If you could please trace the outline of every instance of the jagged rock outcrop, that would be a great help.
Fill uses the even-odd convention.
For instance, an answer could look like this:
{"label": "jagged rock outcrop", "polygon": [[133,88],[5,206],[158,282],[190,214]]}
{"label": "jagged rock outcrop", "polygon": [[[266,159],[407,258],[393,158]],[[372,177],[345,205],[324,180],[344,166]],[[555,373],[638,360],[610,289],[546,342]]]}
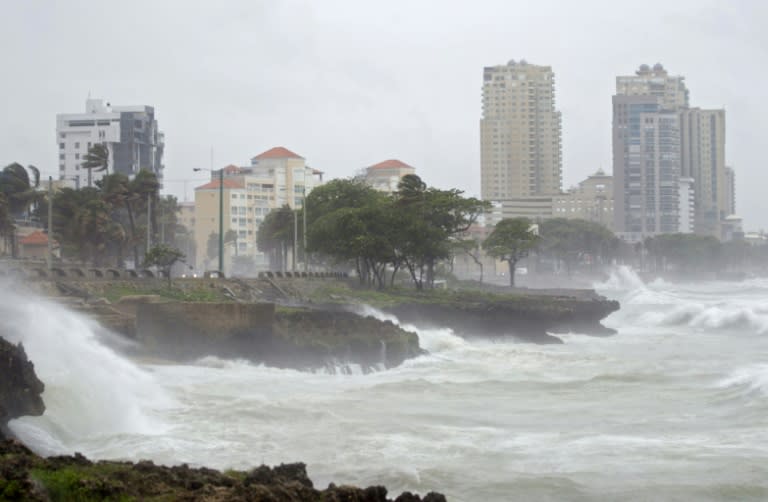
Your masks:
{"label": "jagged rock outcrop", "polygon": [[23,416],[38,416],[43,414],[45,407],[41,395],[44,389],[44,385],[35,374],[33,362],[29,361],[22,345],[15,345],[0,337],[0,436],[7,435],[6,425],[9,420]]}
{"label": "jagged rock outcrop", "polygon": [[[79,454],[46,458],[39,457],[16,441],[0,441],[0,500],[153,500],[228,501],[334,502],[391,502],[383,485],[364,488],[331,485],[323,490],[316,489],[307,475],[304,463],[284,464],[274,467],[261,466],[249,471],[228,471],[224,473],[209,468],[192,468],[186,465],[169,467],[157,465],[150,461],[142,461],[137,463],[104,461],[92,462]],[[423,497],[406,492],[395,498],[394,502],[444,502],[446,497],[437,493],[430,493]]]}
{"label": "jagged rock outcrop", "polygon": [[601,324],[601,320],[620,308],[619,303],[599,296],[572,296],[521,294],[496,295],[459,291],[449,294],[423,301],[404,301],[382,308],[396,316],[403,322],[426,327],[449,327],[461,336],[511,336],[527,341],[538,343],[562,343],[560,339],[547,333],[573,332],[596,335],[605,335],[615,333]]}
{"label": "jagged rock outcrop", "polygon": [[419,344],[418,336],[414,333],[406,331],[389,321],[382,321],[369,316],[365,317],[343,310],[332,310],[290,309],[277,311],[269,347],[263,347],[261,353],[265,355],[265,361],[269,364],[294,367],[301,366],[317,367],[335,363],[352,363],[359,364],[364,368],[383,366],[387,368],[398,366],[407,359],[424,353]]}

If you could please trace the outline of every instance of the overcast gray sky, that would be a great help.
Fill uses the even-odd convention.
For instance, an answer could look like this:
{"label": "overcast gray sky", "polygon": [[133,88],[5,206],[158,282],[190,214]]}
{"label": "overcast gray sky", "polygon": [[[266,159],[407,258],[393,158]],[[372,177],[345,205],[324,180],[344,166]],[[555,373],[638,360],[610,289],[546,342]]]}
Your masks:
{"label": "overcast gray sky", "polygon": [[[212,146],[216,168],[231,163],[243,165],[254,155],[279,144],[293,150],[329,177],[349,177],[358,169],[392,157],[413,165],[429,185],[458,188],[479,196],[479,131],[482,67],[517,59],[554,67],[558,108],[562,111],[565,189],[600,168],[611,171],[611,102],[616,74],[632,74],[639,64],[661,62],[671,73],[685,75],[693,106],[727,109],[727,161],[737,172],[737,212],[744,217],[747,229],[768,229],[766,138],[768,62],[768,3],[760,0],[688,0],[474,1],[253,0],[200,2],[186,0],[78,1],[4,1],[0,17],[0,97],[0,163],[34,164],[50,175],[57,171],[56,113],[82,111],[88,93],[116,104],[152,104],[166,136],[166,189],[184,199],[184,180],[201,180],[192,167],[209,167]],[[196,182],[185,183],[189,197]]]}

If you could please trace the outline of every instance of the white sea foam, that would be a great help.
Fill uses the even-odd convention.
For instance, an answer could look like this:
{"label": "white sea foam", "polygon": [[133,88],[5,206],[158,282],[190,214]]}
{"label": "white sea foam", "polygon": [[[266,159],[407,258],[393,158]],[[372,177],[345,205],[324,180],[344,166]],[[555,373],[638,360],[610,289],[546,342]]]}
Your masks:
{"label": "white sea foam", "polygon": [[[120,434],[160,434],[165,428],[148,410],[170,406],[172,401],[148,372],[140,369],[126,358],[119,355],[102,343],[102,337],[115,336],[104,332],[97,324],[50,301],[16,295],[13,300],[6,298],[0,304],[0,327],[4,336],[14,342],[22,342],[29,358],[34,362],[36,373],[46,386],[43,396],[47,412],[40,418],[24,418],[24,425],[16,423],[11,426],[34,447],[39,446],[41,450],[54,451],[66,444],[74,444],[87,438]],[[35,427],[44,428],[46,431],[34,431]]]}

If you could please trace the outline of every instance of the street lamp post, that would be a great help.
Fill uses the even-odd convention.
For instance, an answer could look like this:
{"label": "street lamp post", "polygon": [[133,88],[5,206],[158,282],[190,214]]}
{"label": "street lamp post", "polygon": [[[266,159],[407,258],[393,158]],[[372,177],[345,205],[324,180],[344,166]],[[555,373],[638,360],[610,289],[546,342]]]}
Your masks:
{"label": "street lamp post", "polygon": [[[224,277],[223,252],[224,243],[223,226],[223,199],[224,177],[224,170],[223,168],[218,171],[219,173],[219,246],[218,269],[219,277]],[[205,171],[214,172],[213,170],[201,168],[193,168],[194,172]]]}

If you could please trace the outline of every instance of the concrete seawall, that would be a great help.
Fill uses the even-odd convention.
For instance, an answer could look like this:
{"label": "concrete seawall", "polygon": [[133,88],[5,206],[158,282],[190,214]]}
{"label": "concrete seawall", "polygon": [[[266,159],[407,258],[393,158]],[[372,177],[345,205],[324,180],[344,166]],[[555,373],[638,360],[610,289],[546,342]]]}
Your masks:
{"label": "concrete seawall", "polygon": [[175,359],[192,358],[207,354],[228,357],[251,357],[256,349],[271,337],[275,313],[275,304],[215,303],[168,302],[170,303],[141,303],[137,305],[136,316],[136,338],[150,352]]}

